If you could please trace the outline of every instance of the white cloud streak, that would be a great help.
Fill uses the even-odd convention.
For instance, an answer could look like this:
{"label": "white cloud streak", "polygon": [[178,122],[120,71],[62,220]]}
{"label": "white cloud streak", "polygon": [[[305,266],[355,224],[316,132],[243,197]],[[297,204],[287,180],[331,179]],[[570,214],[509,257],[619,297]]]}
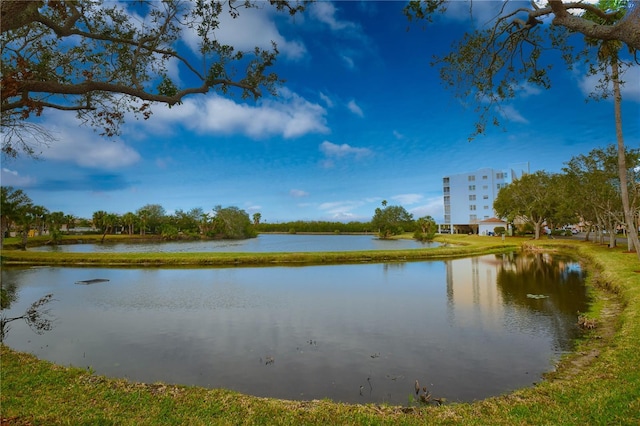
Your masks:
{"label": "white cloud streak", "polygon": [[347,144],[338,145],[328,141],[323,141],[320,145],[320,151],[328,157],[341,158],[349,156],[353,156],[358,159],[372,154],[371,150],[367,148],[361,148],[353,147]]}
{"label": "white cloud streak", "polygon": [[23,176],[17,171],[6,168],[1,168],[0,178],[3,186],[28,187],[36,183],[36,179],[32,177],[28,176]]}
{"label": "white cloud streak", "polygon": [[420,201],[423,197],[422,195],[418,194],[400,194],[395,196],[391,197],[391,199],[398,202],[403,205],[410,205],[415,204]]}
{"label": "white cloud streak", "polygon": [[360,107],[355,101],[356,100],[352,100],[348,102],[347,107],[352,113],[360,117],[364,117],[364,113]]}
{"label": "white cloud streak", "polygon": [[291,196],[294,198],[301,198],[306,197],[310,194],[309,193],[303,190],[297,189],[291,189],[289,192],[290,196]]}
{"label": "white cloud streak", "polygon": [[325,24],[333,31],[339,31],[357,28],[356,24],[348,21],[339,20],[336,16],[337,11],[333,3],[324,1],[312,3],[309,7],[309,12],[312,17]]}
{"label": "white cloud streak", "polygon": [[519,113],[516,108],[511,105],[506,105],[504,106],[500,106],[498,109],[499,114],[504,118],[510,121],[518,123],[528,124],[530,122],[526,118]]}

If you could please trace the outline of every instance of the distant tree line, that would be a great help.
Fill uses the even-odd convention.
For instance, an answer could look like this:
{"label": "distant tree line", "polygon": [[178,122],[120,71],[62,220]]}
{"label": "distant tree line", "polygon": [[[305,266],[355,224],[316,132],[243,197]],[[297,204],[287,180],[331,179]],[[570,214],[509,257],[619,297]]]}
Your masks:
{"label": "distant tree line", "polygon": [[2,241],[12,231],[21,237],[21,248],[26,249],[28,235],[37,236],[48,235],[52,244],[58,243],[64,233],[72,233],[78,228],[81,233],[101,233],[104,241],[107,235],[118,234],[160,237],[165,240],[186,239],[239,239],[256,237],[259,232],[300,233],[376,233],[383,239],[405,232],[415,232],[414,237],[420,240],[428,240],[434,238],[437,228],[435,221],[429,216],[414,221],[412,216],[402,206],[386,206],[386,200],[382,209],[377,209],[371,221],[352,221],[348,222],[326,221],[295,221],[276,223],[263,223],[261,213],[254,213],[251,219],[245,211],[236,207],[223,207],[219,205],[208,212],[199,207],[188,210],[177,209],[173,214],[168,214],[160,204],[148,204],[132,212],[121,214],[101,210],[95,211],[90,219],[83,219],[60,212],[50,212],[47,208],[35,204],[24,191],[10,187],[1,187],[2,208],[0,212]]}
{"label": "distant tree line", "polygon": [[102,234],[103,240],[108,234],[149,235],[159,236],[165,240],[206,238],[219,239],[238,239],[256,237],[257,233],[255,225],[245,211],[235,207],[217,206],[207,213],[201,208],[194,208],[188,211],[179,210],[169,215],[160,204],[148,204],[133,212],[119,214],[101,210],[94,212],[91,219],[82,219],[60,212],[50,212],[47,208],[35,204],[27,194],[20,189],[1,186],[0,227],[0,245],[4,243],[4,239],[12,232],[21,237],[21,248],[26,248],[28,235],[36,236],[48,235],[54,244],[60,241],[62,233],[71,233],[78,227],[82,227],[82,233],[98,232]]}
{"label": "distant tree line", "polygon": [[367,233],[373,231],[370,222],[366,222],[352,221],[347,223],[328,221],[299,221],[282,222],[278,223],[258,223],[255,229],[259,232],[299,233],[311,232],[320,233]]}

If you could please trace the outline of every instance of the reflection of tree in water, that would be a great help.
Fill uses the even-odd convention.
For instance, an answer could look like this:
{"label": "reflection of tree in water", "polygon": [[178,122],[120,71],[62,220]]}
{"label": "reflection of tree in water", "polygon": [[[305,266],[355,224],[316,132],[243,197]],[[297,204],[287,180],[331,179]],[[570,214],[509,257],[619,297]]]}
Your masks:
{"label": "reflection of tree in water", "polygon": [[[53,294],[48,294],[31,304],[24,314],[17,317],[9,317],[5,316],[4,312],[0,313],[0,342],[4,341],[7,333],[10,329],[10,323],[19,320],[24,320],[27,325],[37,334],[41,334],[52,329],[54,319],[51,317],[51,313],[48,305],[53,299]],[[0,308],[4,311],[10,307],[11,303],[15,302],[17,298],[17,288],[15,283],[7,283],[3,280],[0,286]]]}
{"label": "reflection of tree in water", "polygon": [[0,283],[0,309],[4,310],[9,308],[14,301],[16,300],[17,296],[17,287],[14,282],[7,283],[3,279]]}
{"label": "reflection of tree in water", "polygon": [[[577,327],[573,327],[576,323],[575,319],[578,311],[586,311],[588,307],[588,298],[584,282],[584,273],[578,266],[576,262],[566,256],[546,253],[536,253],[534,254],[516,254],[502,258],[502,265],[498,269],[496,284],[505,304],[532,311],[549,318],[555,331],[555,336],[575,336],[577,332]],[[568,325],[576,330],[566,330]]]}
{"label": "reflection of tree in water", "polygon": [[[579,311],[586,311],[588,301],[586,290],[583,284],[585,274],[576,266],[576,262],[565,256],[542,253],[535,254],[517,254],[503,259],[502,267],[498,269],[497,278],[497,287],[502,293],[503,298],[507,303],[525,307],[535,311],[548,312],[552,310],[567,314],[575,315]],[[549,296],[541,299],[532,298],[531,295],[542,295]]]}

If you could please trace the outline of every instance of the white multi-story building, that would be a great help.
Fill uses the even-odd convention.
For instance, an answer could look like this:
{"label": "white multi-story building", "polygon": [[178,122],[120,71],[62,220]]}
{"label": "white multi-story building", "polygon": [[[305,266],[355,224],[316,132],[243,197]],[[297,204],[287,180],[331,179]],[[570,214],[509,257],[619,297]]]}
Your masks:
{"label": "white multi-story building", "polygon": [[500,170],[489,168],[485,168],[472,172],[446,176],[443,179],[444,211],[444,221],[440,228],[443,233],[477,233],[479,224],[483,220],[494,218],[496,214],[493,209],[493,203],[500,189],[514,180],[529,172],[529,162],[510,165],[507,169]]}

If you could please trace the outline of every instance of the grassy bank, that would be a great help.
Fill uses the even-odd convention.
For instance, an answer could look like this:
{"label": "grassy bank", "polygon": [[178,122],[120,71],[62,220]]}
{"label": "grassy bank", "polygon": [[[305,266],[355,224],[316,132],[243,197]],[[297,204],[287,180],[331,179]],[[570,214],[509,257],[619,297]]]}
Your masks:
{"label": "grassy bank", "polygon": [[[589,281],[596,299],[597,328],[580,342],[576,353],[564,358],[555,372],[535,386],[506,395],[469,404],[446,404],[442,406],[418,406],[402,407],[371,404],[363,405],[338,404],[327,401],[286,401],[253,397],[225,390],[157,384],[142,384],[96,376],[84,370],[57,366],[2,346],[1,351],[1,416],[13,424],[42,424],[195,425],[280,424],[284,425],[315,424],[400,424],[413,425],[436,424],[494,425],[533,424],[537,425],[638,424],[640,420],[640,268],[634,254],[625,253],[622,249],[610,250],[594,244],[576,241],[548,240],[534,243],[523,240],[509,239],[507,244],[523,244],[532,250],[544,249],[574,252],[584,259],[590,270]],[[463,244],[471,252],[504,249],[498,239],[478,237],[458,237],[451,241]]]}
{"label": "grassy bank", "polygon": [[452,237],[438,237],[438,241],[444,243],[442,247],[423,249],[334,252],[280,253],[111,253],[86,253],[40,252],[16,250],[2,250],[2,263],[6,265],[32,265],[43,266],[48,265],[133,266],[168,266],[172,267],[183,266],[250,266],[295,265],[406,261],[449,258],[488,253],[496,253],[510,251],[518,247],[525,239],[509,239],[503,243],[500,238],[486,238],[475,236],[456,236]]}

